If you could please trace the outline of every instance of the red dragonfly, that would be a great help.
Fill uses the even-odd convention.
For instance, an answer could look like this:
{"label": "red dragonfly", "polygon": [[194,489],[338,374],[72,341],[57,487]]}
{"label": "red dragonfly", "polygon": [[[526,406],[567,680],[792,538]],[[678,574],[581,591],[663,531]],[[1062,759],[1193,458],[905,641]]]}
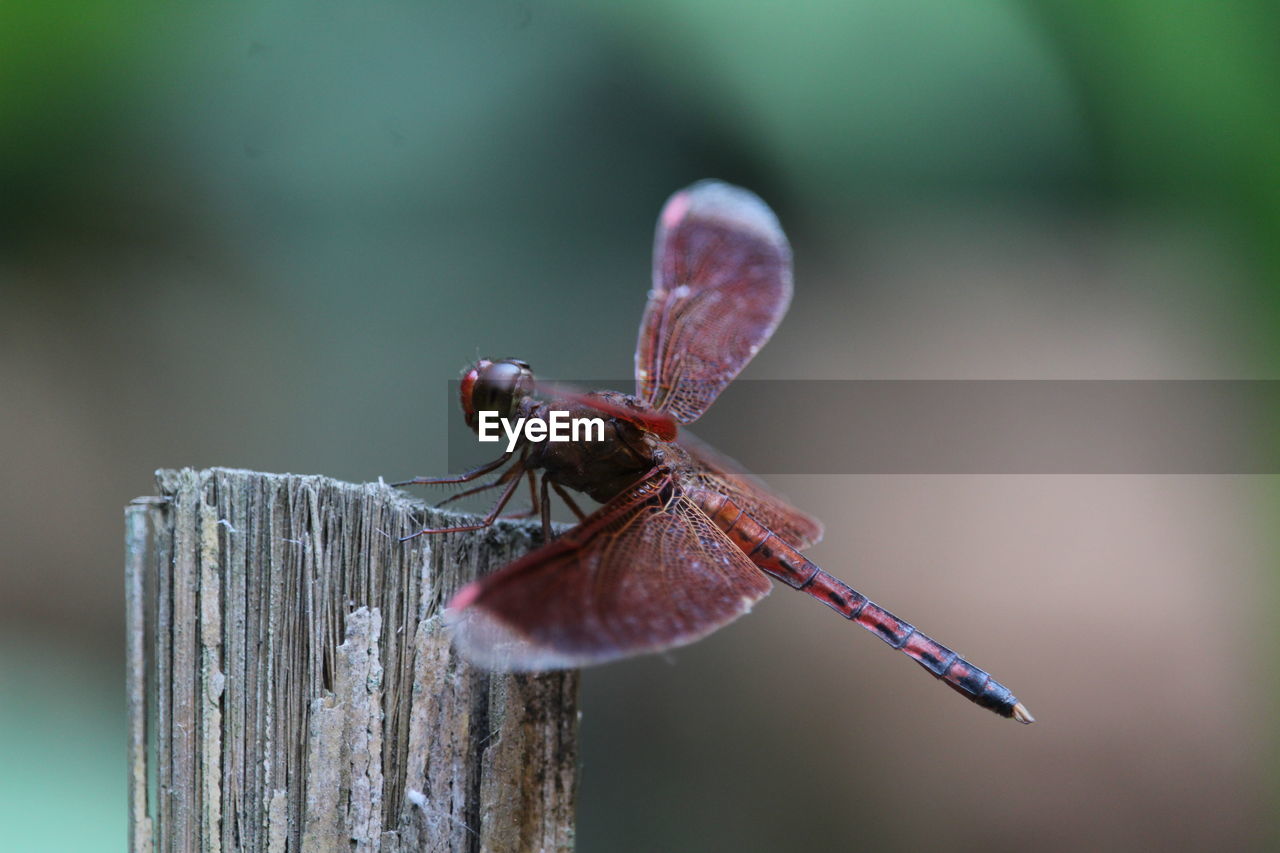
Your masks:
{"label": "red dragonfly", "polygon": [[[1034,719],[1013,694],[988,674],[865,597],[800,554],[823,536],[821,523],[786,503],[738,465],[687,434],[677,439],[678,426],[696,421],[771,335],[788,308],[792,292],[791,255],[788,242],[772,210],[752,192],[716,181],[702,181],[674,194],[663,207],[657,227],[653,279],[635,356],[636,394],[605,391],[583,394],[537,385],[528,364],[517,359],[482,360],[463,374],[460,399],[468,424],[476,430],[480,411],[508,418],[548,419],[552,410],[604,420],[603,441],[539,442],[524,440],[498,459],[459,476],[416,479],[395,485],[471,483],[493,473],[494,477],[453,497],[501,488],[497,503],[480,523],[420,531],[417,535],[479,529],[491,525],[527,476],[535,511],[541,513],[547,544],[459,591],[447,607],[457,649],[471,662],[494,669],[526,671],[578,667],[676,647],[695,641],[748,612],[772,587],[770,577],[809,595],[880,637],[976,704],[1026,724]],[[565,501],[581,522],[558,539],[550,538],[549,487]],[[603,504],[587,516],[565,490],[581,491]]]}

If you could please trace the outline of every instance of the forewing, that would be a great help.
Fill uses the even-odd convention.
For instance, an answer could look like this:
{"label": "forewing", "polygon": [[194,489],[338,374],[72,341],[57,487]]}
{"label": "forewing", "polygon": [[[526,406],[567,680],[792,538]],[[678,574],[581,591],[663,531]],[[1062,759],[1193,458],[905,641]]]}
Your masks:
{"label": "forewing", "polygon": [[496,573],[472,583],[460,591],[448,608],[456,647],[471,662],[494,669],[523,671],[577,667],[688,644],[742,615],[771,590],[771,581],[686,497],[657,495],[670,480],[663,474],[605,504],[573,530]]}
{"label": "forewing", "polygon": [[637,405],[629,399],[626,404],[609,399],[608,392],[583,392],[557,382],[540,381],[537,386],[540,392],[558,402],[589,407],[603,413],[632,423],[643,430],[653,433],[665,441],[673,440],[677,434],[677,424],[670,415]]}
{"label": "forewing", "polygon": [[650,407],[671,413],[682,424],[696,420],[766,342],[787,310],[792,290],[790,246],[772,210],[755,193],[716,181],[702,181],[672,195],[660,214],[655,242],[653,284],[642,322],[636,354],[637,393]]}
{"label": "forewing", "polygon": [[749,472],[739,463],[687,432],[683,430],[677,443],[687,452],[693,464],[693,477],[703,486],[728,497],[755,519],[793,546],[802,551],[821,541],[824,531],[823,523],[793,507],[782,497],[772,492],[764,482]]}

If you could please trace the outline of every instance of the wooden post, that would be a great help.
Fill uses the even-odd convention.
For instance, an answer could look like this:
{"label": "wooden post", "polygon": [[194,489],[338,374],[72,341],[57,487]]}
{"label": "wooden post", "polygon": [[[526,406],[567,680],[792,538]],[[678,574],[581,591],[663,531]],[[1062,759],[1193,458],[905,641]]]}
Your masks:
{"label": "wooden post", "polygon": [[457,588],[537,544],[540,528],[503,522],[485,531],[397,541],[399,536],[457,520],[382,484],[352,485],[322,477],[191,469],[157,472],[158,497],[137,499],[125,510],[131,850],[141,851],[262,851],[266,853],[345,851],[558,851],[572,849],[576,783],[577,673],[562,672],[536,676],[493,674],[468,666],[453,653],[440,611]]}

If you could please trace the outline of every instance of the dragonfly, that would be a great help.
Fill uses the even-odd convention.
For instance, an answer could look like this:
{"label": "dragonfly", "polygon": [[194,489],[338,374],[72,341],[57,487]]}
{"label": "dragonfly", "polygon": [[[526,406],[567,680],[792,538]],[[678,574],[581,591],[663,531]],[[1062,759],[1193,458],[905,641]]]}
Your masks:
{"label": "dragonfly", "polygon": [[[604,431],[593,440],[558,442],[521,439],[497,459],[458,476],[416,478],[393,485],[475,484],[449,499],[501,488],[489,513],[475,523],[426,529],[404,538],[481,529],[492,525],[526,479],[530,487],[531,514],[541,514],[545,545],[460,589],[445,609],[456,649],[473,664],[500,671],[536,671],[580,667],[678,647],[698,640],[748,612],[778,581],[821,602],[919,663],[926,671],[984,709],[1028,725],[1035,719],[1009,689],[955,652],[875,603],[802,555],[824,535],[821,522],[795,508],[737,463],[679,428],[696,421],[769,339],[789,307],[793,289],[790,245],[773,211],[754,192],[708,179],[672,194],[660,213],[655,236],[653,278],[635,352],[635,394],[610,391],[583,393],[536,381],[529,364],[518,359],[480,360],[464,372],[459,386],[466,423],[476,431],[482,411],[508,419],[549,420],[553,411],[602,420]],[[553,540],[550,511],[551,489],[579,519],[577,525]],[[588,515],[567,491],[582,492],[602,504]]]}

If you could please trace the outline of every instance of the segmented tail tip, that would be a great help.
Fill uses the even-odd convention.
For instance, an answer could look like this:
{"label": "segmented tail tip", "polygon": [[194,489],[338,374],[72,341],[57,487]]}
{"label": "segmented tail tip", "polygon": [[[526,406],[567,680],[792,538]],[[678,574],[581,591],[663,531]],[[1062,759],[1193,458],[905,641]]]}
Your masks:
{"label": "segmented tail tip", "polygon": [[1012,711],[1012,717],[1019,722],[1025,724],[1035,723],[1035,719],[1024,705],[1019,701],[1014,707]]}

